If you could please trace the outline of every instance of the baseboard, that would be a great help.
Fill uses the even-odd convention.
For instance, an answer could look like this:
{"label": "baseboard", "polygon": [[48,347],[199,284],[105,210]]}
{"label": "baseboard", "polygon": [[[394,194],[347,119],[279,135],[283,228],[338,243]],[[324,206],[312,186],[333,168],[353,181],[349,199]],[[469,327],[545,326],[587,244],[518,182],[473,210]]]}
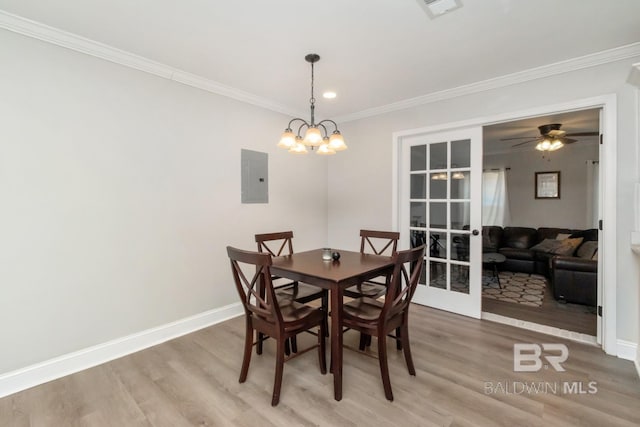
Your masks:
{"label": "baseboard", "polygon": [[173,322],[110,341],[0,375],[0,398],[104,363],[215,324],[219,323],[242,314],[243,310],[241,303],[235,303]]}
{"label": "baseboard", "polygon": [[638,347],[637,343],[632,342],[624,340],[618,339],[617,342],[617,357],[627,360],[632,361],[637,364],[637,351]]}

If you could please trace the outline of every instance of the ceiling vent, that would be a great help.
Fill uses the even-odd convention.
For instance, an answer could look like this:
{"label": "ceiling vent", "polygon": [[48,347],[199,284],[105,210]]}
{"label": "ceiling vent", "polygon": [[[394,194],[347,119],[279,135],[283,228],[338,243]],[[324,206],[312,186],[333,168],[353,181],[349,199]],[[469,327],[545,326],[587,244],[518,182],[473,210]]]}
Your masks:
{"label": "ceiling vent", "polygon": [[420,5],[427,13],[431,18],[435,18],[456,9],[460,8],[462,5],[461,0],[416,0]]}

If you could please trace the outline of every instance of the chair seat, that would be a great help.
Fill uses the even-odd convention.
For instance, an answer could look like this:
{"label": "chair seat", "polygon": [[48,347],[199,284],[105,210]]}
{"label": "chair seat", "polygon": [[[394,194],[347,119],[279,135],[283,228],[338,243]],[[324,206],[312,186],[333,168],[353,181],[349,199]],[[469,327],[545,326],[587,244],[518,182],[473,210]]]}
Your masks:
{"label": "chair seat", "polygon": [[298,283],[296,291],[294,285],[278,288],[276,289],[276,293],[280,301],[287,299],[292,299],[297,301],[306,302],[319,298],[323,292],[322,288],[307,284],[303,283]]}
{"label": "chair seat", "polygon": [[[322,317],[322,312],[317,308],[311,307],[304,304],[298,303],[293,300],[290,304],[284,305],[280,304],[280,307],[283,320],[286,323],[294,323],[311,316],[315,314],[320,317]],[[285,325],[285,329],[287,329],[287,325]]]}
{"label": "chair seat", "polygon": [[355,298],[362,297],[376,298],[380,296],[385,294],[387,289],[385,285],[377,283],[369,282],[363,282],[363,283],[349,287],[350,288],[345,289],[344,294]]}
{"label": "chair seat", "polygon": [[351,317],[369,321],[376,321],[379,319],[384,303],[375,299],[367,297],[361,297],[344,304],[343,306],[345,317]]}

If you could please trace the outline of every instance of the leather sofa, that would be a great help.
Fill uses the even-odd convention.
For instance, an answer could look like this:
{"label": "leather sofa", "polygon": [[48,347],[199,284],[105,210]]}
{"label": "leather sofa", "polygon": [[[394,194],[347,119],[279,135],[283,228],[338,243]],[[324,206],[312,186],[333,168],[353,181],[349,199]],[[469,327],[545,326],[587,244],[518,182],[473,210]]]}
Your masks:
{"label": "leather sofa", "polygon": [[[498,252],[506,257],[505,262],[499,265],[499,269],[508,271],[542,275],[549,279],[554,297],[558,301],[575,303],[595,306],[597,302],[597,259],[592,259],[593,247],[597,251],[598,233],[596,229],[582,230],[546,227],[537,228],[516,227],[483,226],[482,234],[483,240],[483,252]],[[542,250],[543,242],[554,242],[557,237],[574,238],[582,238],[580,245],[571,253],[559,254]],[[580,249],[586,242],[597,242],[588,245]]]}

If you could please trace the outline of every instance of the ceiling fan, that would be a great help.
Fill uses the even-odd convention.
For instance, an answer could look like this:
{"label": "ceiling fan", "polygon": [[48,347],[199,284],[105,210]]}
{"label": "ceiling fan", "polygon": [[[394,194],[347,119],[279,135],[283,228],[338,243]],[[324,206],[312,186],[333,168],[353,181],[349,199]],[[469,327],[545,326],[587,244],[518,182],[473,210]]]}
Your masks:
{"label": "ceiling fan", "polygon": [[557,123],[538,126],[540,136],[534,137],[517,137],[500,139],[504,141],[520,139],[528,139],[528,140],[514,145],[511,147],[518,147],[533,142],[538,141],[538,142],[535,148],[540,151],[554,151],[560,148],[566,144],[570,144],[575,142],[578,140],[567,137],[574,136],[595,136],[600,135],[598,131],[579,132],[566,134],[566,131],[559,129],[563,124]]}

